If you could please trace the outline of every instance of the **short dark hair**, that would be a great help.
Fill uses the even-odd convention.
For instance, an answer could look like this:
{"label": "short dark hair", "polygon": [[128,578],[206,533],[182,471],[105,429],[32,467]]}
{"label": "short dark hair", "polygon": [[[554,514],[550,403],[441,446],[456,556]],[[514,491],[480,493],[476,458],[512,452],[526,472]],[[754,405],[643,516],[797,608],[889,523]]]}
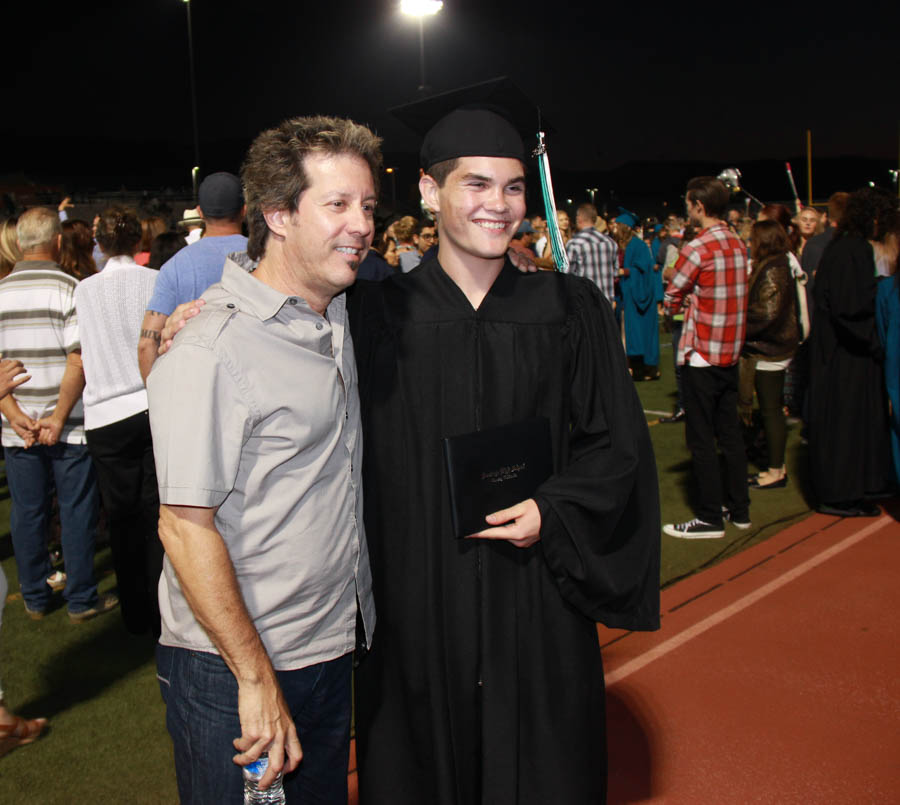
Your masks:
{"label": "short dark hair", "polygon": [[590,203],[583,203],[576,208],[576,217],[589,217],[592,222],[599,216],[596,207]]}
{"label": "short dark hair", "polygon": [[103,251],[107,256],[133,255],[142,238],[142,227],[136,211],[132,208],[121,205],[113,205],[102,211],[97,222],[95,238]]}
{"label": "short dark hair", "polygon": [[459,162],[459,158],[453,158],[451,159],[436,163],[426,170],[425,173],[433,178],[438,187],[443,187],[447,178],[458,166]]}
{"label": "short dark hair", "polygon": [[245,202],[247,206],[248,255],[257,261],[264,255],[269,232],[264,213],[275,210],[296,210],[301,194],[309,187],[309,180],[303,162],[309,154],[332,156],[345,154],[361,157],[369,165],[377,194],[382,163],[381,139],[366,127],[346,119],[322,116],[292,118],[271,129],[262,132],[251,145],[241,171]]}
{"label": "short dark hair", "polygon": [[688,200],[701,203],[707,216],[711,218],[719,218],[725,214],[730,198],[730,192],[723,182],[713,176],[702,176],[693,178],[688,182],[686,196]]}

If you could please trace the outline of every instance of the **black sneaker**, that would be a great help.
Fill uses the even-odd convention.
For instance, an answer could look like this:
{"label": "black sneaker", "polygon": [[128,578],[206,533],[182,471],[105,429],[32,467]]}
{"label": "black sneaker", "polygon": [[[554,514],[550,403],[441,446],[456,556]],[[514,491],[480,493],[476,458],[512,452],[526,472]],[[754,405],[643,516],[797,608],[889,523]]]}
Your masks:
{"label": "black sneaker", "polygon": [[659,421],[661,424],[678,423],[684,421],[685,417],[685,413],[683,409],[677,408],[672,415],[660,418]]}
{"label": "black sneaker", "polygon": [[729,522],[737,528],[741,530],[747,530],[751,528],[752,524],[748,516],[736,517],[723,505],[722,510],[723,521]]}
{"label": "black sneaker", "polygon": [[668,535],[676,538],[687,539],[715,539],[723,537],[725,533],[724,527],[708,523],[696,518],[690,521],[678,524],[667,524],[663,526],[663,532]]}

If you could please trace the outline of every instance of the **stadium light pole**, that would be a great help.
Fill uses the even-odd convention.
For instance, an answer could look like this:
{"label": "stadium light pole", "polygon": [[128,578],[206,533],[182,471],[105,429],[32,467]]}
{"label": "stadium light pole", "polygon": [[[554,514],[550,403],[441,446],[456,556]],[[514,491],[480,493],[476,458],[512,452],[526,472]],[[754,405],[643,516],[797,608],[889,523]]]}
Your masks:
{"label": "stadium light pole", "polygon": [[183,0],[186,9],[189,58],[189,67],[192,111],[194,154],[194,166],[192,170],[192,184],[194,207],[197,203],[198,185],[198,177],[200,166],[200,150],[199,145],[198,120],[194,51],[193,46],[191,8],[191,0]]}
{"label": "stadium light pole", "polygon": [[425,66],[424,27],[424,18],[428,16],[435,16],[442,8],[444,3],[440,0],[401,0],[400,9],[403,14],[417,18],[419,29],[420,71],[420,84],[418,88],[421,93],[427,92]]}

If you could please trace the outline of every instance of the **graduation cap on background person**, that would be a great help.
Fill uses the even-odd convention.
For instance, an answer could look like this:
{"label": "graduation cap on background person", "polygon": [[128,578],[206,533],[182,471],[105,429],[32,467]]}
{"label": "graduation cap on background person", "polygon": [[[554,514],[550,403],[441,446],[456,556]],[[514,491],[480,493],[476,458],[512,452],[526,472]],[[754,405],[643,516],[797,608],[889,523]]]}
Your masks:
{"label": "graduation cap on background person", "polygon": [[635,230],[640,222],[639,216],[623,207],[619,206],[619,215],[613,220],[617,223],[623,224]]}
{"label": "graduation cap on background person", "polygon": [[[415,102],[390,109],[390,113],[424,138],[420,153],[420,165],[426,171],[439,162],[467,156],[505,157],[518,159],[527,165],[530,156],[536,156],[538,160],[549,237],[557,270],[567,270],[568,263],[557,219],[544,136],[549,127],[541,118],[540,109],[510,79],[503,77],[428,97]],[[525,145],[532,137],[536,138],[536,148],[530,149]]]}

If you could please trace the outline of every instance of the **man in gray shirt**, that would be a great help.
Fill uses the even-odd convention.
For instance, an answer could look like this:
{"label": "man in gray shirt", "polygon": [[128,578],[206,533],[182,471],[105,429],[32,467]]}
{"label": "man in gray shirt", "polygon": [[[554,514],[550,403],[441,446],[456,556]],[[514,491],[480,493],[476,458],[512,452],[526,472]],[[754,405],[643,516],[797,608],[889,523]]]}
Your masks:
{"label": "man in gray shirt", "polygon": [[188,323],[170,351],[156,362],[147,382],[161,503],[160,534],[167,554],[160,590],[162,632],[158,654],[159,676],[173,742],[181,802],[242,802],[241,768],[268,751],[270,765],[259,787],[266,787],[282,769],[289,800],[338,802],[345,798],[349,748],[351,655],[356,644],[358,612],[363,639],[368,646],[374,625],[370,572],[362,519],[361,444],[356,368],[342,291],[355,281],[357,265],[372,243],[380,140],[361,125],[331,118],[295,118],[257,137],[242,170],[250,234],[246,253],[229,255],[220,281],[204,292],[202,312]]}

